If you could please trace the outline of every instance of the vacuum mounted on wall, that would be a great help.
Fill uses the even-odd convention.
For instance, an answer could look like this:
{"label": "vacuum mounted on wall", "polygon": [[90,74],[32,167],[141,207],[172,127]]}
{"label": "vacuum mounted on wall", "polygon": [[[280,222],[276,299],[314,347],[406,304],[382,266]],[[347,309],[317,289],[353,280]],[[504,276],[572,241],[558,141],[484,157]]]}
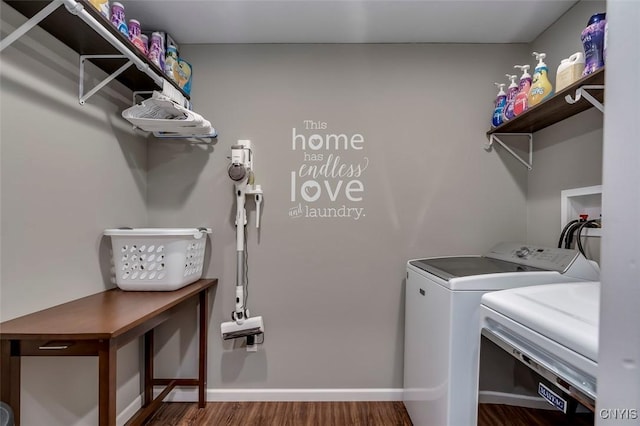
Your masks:
{"label": "vacuum mounted on wall", "polygon": [[231,314],[232,321],[221,323],[221,333],[223,339],[227,340],[247,337],[247,347],[255,345],[255,336],[264,333],[264,324],[261,316],[251,317],[246,302],[248,290],[248,283],[246,257],[246,234],[247,216],[245,207],[246,195],[254,195],[256,203],[256,227],[259,228],[260,210],[262,199],[262,190],[260,185],[254,185],[253,164],[253,154],[250,140],[240,140],[237,145],[232,145],[231,162],[228,168],[229,177],[234,181],[236,200],[236,219],[235,217],[237,260],[235,310]]}

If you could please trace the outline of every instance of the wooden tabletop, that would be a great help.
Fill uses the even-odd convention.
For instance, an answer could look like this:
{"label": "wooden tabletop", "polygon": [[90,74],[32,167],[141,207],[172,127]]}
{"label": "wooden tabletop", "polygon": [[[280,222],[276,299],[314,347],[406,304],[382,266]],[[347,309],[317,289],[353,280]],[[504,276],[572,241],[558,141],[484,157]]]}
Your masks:
{"label": "wooden tabletop", "polygon": [[63,339],[88,340],[116,338],[157,315],[168,310],[205,289],[217,284],[218,279],[203,279],[175,291],[161,292],[123,291],[118,288],[99,293],[0,323],[0,340],[52,339]]}

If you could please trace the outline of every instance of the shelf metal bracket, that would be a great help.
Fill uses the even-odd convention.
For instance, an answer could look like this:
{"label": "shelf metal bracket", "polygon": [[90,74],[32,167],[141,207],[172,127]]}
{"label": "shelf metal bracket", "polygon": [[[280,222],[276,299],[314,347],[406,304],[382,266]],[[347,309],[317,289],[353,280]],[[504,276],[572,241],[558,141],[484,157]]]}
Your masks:
{"label": "shelf metal bracket", "polygon": [[119,40],[106,28],[86,11],[83,4],[75,0],[61,0],[69,12],[77,16],[106,40],[117,50],[134,63],[139,70],[147,75],[160,87],[162,87],[164,79],[161,75],[157,74],[149,65],[142,60],[133,52]]}
{"label": "shelf metal bracket", "polygon": [[62,0],[52,0],[50,3],[16,29],[10,34],[0,41],[0,52],[17,40],[31,29],[39,24],[43,20],[52,13],[60,6],[63,4]]}
{"label": "shelf metal bracket", "polygon": [[79,82],[79,102],[82,106],[92,96],[109,83],[133,64],[131,60],[128,61],[85,94],[84,91],[84,77],[85,61],[95,59],[127,59],[126,55],[111,54],[113,55],[80,55]]}
{"label": "shelf metal bracket", "polygon": [[132,105],[136,105],[138,102],[138,97],[142,97],[142,95],[152,95],[153,93],[153,91],[133,91],[132,94]]}
{"label": "shelf metal bracket", "polygon": [[[496,133],[489,136],[489,141],[485,145],[485,150],[490,150],[492,147],[494,142],[498,142],[502,147],[520,162],[527,167],[528,170],[532,170],[533,133]],[[529,145],[528,156],[528,162],[523,159],[503,142],[500,138],[504,136],[524,136],[528,138]]]}
{"label": "shelf metal bracket", "polygon": [[604,105],[592,96],[587,90],[604,90],[604,85],[585,85],[576,89],[575,98],[572,98],[570,94],[565,96],[566,103],[573,104],[577,102],[583,97],[590,103],[603,113],[604,113]]}

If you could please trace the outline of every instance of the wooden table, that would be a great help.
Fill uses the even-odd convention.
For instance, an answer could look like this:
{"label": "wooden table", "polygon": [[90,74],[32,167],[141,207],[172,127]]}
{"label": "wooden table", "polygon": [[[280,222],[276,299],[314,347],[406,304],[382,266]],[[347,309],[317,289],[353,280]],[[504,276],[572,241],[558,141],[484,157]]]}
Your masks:
{"label": "wooden table", "polygon": [[[16,425],[20,425],[20,356],[98,356],[99,382],[98,401],[100,426],[111,426],[116,424],[116,359],[117,349],[144,334],[144,392],[142,408],[127,422],[132,425],[141,424],[155,411],[169,392],[176,386],[197,386],[199,407],[204,407],[205,401],[207,350],[208,290],[217,283],[217,279],[203,279],[177,290],[168,292],[133,292],[114,289],[86,297],[11,320],[0,324],[1,361],[0,382],[0,399],[10,405],[14,411]],[[168,319],[189,301],[197,298],[199,304],[199,346],[198,379],[177,379],[155,378],[153,371],[153,344],[154,328]],[[155,400],[153,395],[153,386],[166,386]]]}

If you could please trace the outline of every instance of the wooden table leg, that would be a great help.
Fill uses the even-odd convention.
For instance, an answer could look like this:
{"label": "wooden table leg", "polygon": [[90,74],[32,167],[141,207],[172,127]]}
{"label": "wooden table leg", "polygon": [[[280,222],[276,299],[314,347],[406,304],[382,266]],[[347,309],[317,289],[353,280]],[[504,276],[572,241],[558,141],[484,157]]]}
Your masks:
{"label": "wooden table leg", "polygon": [[102,340],[99,344],[99,399],[98,403],[99,413],[99,426],[114,426],[116,422],[116,363],[117,348],[113,340]]}
{"label": "wooden table leg", "polygon": [[19,348],[19,341],[5,340],[1,340],[0,365],[1,365],[0,374],[0,399],[11,407],[14,415],[15,426],[20,426],[20,370],[21,366]]}
{"label": "wooden table leg", "polygon": [[208,316],[208,290],[205,289],[199,293],[199,353],[198,386],[198,404],[199,408],[204,408],[206,400],[205,399],[207,368],[207,356]]}
{"label": "wooden table leg", "polygon": [[154,329],[150,329],[144,336],[144,398],[142,407],[147,407],[153,400],[153,386],[154,370],[153,366],[154,350]]}

